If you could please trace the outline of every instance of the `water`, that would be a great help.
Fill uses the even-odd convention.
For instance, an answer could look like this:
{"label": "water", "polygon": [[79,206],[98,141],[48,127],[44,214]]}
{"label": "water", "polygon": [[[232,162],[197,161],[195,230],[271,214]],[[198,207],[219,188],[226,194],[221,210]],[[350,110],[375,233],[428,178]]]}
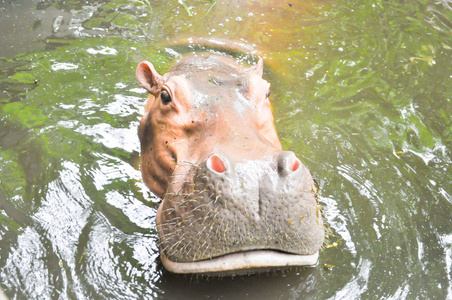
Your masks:
{"label": "water", "polygon": [[[186,1],[192,16],[176,1],[17,1],[0,2],[0,218],[0,286],[10,299],[242,299],[452,299],[452,62],[452,9],[449,1],[320,1],[217,1],[214,7],[210,1]],[[252,43],[266,61],[264,77],[272,83],[272,99],[276,124],[284,148],[293,150],[311,170],[321,186],[325,218],[330,234],[317,266],[275,273],[221,279],[175,276],[164,270],[159,260],[154,220],[159,200],[144,187],[139,170],[139,143],[136,133],[146,94],[135,82],[134,69],[141,60],[151,60],[162,74],[185,49],[171,46],[168,41],[192,36],[216,36]],[[250,57],[238,55],[243,61],[251,61]]]}

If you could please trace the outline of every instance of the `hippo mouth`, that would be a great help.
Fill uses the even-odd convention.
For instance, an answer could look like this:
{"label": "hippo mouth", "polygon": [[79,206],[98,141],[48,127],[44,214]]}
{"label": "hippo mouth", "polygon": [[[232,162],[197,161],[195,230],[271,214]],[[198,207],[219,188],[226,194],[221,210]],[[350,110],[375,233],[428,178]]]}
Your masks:
{"label": "hippo mouth", "polygon": [[255,272],[263,272],[274,269],[279,269],[289,267],[297,267],[317,264],[319,252],[309,255],[300,255],[271,250],[253,250],[249,251],[229,254],[210,259],[192,262],[177,262],[171,261],[162,251],[161,256],[162,262],[166,269],[173,273],[184,274],[194,274],[199,273],[207,275],[249,274]]}

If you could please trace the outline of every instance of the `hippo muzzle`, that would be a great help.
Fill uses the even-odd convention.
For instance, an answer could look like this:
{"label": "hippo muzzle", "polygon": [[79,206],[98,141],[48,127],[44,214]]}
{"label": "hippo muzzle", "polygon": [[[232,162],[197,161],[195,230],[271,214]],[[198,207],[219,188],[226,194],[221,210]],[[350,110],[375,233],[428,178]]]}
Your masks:
{"label": "hippo muzzle", "polygon": [[269,85],[262,77],[262,60],[255,66],[246,71],[231,58],[209,54],[199,54],[186,57],[163,76],[159,75],[150,63],[144,62],[137,67],[137,77],[141,85],[149,91],[151,95],[139,131],[141,145],[143,178],[150,189],[162,198],[156,218],[162,261],[165,268],[174,273],[235,274],[254,272],[258,270],[315,264],[324,238],[324,229],[317,199],[316,188],[310,172],[291,151],[282,151],[274,126],[268,98]]}

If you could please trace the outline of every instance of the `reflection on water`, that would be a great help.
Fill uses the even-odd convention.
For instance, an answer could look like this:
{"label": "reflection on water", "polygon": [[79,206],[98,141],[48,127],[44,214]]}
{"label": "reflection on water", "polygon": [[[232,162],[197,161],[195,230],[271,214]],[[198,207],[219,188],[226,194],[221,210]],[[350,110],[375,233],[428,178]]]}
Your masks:
{"label": "reflection on water", "polygon": [[[451,7],[447,2],[411,1],[406,2],[302,1],[215,1],[187,1],[192,18],[178,1],[66,1],[36,2],[19,0],[0,3],[1,46],[0,50],[0,286],[11,299],[183,298],[338,299],[452,299],[452,120]],[[228,38],[254,45],[267,63],[265,76],[272,84],[272,98],[277,128],[284,147],[293,150],[308,166],[321,185],[324,214],[330,235],[316,267],[251,276],[215,279],[175,276],[164,270],[159,261],[154,215],[159,201],[142,183],[138,163],[140,146],[136,132],[146,95],[135,82],[134,71],[139,60],[150,60],[162,73],[169,68],[171,61],[191,48],[170,46],[172,39],[194,36]]]}

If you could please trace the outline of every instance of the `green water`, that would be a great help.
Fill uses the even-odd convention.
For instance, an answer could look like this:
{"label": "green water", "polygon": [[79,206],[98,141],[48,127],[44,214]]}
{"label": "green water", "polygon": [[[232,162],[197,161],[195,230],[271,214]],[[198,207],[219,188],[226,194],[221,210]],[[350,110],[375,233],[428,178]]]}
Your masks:
{"label": "green water", "polygon": [[[10,299],[452,299],[452,7],[449,1],[302,1],[215,1],[185,1],[191,15],[176,1],[0,1],[0,190],[0,286]],[[136,83],[134,69],[141,60],[150,60],[162,74],[186,49],[169,45],[170,40],[192,36],[223,37],[252,44],[266,60],[264,77],[272,84],[272,100],[277,130],[285,149],[293,150],[311,170],[322,188],[321,200],[330,235],[316,267],[242,277],[215,279],[175,276],[164,270],[159,260],[154,219],[159,200],[142,183],[139,168],[139,141],[136,133],[146,94]],[[252,61],[249,56],[239,55],[240,60]],[[326,247],[336,241],[336,247]]]}

